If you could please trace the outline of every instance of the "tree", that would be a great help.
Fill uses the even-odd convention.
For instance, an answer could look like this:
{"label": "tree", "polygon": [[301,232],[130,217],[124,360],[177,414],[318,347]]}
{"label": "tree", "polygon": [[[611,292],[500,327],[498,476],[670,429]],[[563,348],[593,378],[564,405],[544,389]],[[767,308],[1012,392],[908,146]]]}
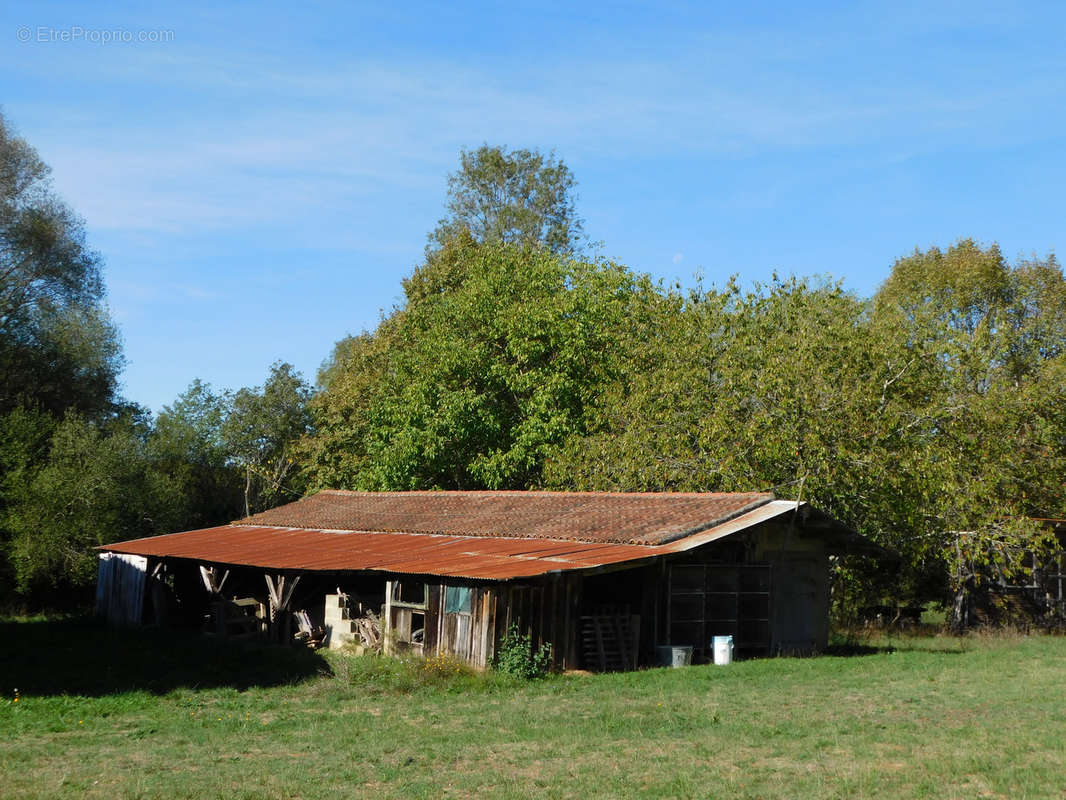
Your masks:
{"label": "tree", "polygon": [[443,290],[410,291],[406,303],[385,319],[375,332],[341,342],[326,373],[325,387],[313,404],[317,430],[304,449],[312,485],[367,489],[470,488],[530,488],[540,484],[545,463],[563,440],[584,430],[585,417],[618,360],[617,337],[635,323],[643,303],[656,302],[657,293],[649,281],[615,264],[564,261],[543,249],[501,244],[478,244],[468,237],[451,240],[437,257],[438,275],[453,275]]}
{"label": "tree", "polygon": [[214,393],[209,385],[197,379],[170,405],[164,407],[157,417],[148,441],[148,450],[155,468],[165,473],[179,486],[182,500],[181,528],[188,529],[220,524],[238,516],[242,508],[241,473],[229,454],[223,436],[223,426],[228,413],[230,397]]}
{"label": "tree", "polygon": [[19,406],[37,406],[59,416],[71,409],[90,414],[110,411],[122,362],[117,334],[102,304],[104,292],[99,257],[86,246],[82,221],[53,194],[48,168],[24,140],[14,135],[6,121],[0,115],[0,387],[0,414]]}
{"label": "tree", "polygon": [[515,244],[530,247],[543,247],[553,254],[569,257],[579,249],[583,234],[583,223],[576,213],[573,194],[576,183],[568,167],[551,152],[546,156],[535,150],[518,149],[509,151],[503,147],[483,145],[475,150],[460,150],[460,170],[448,176],[448,216],[440,220],[437,229],[430,234],[427,252],[435,252],[449,240],[463,231],[468,232],[477,242]]}
{"label": "tree", "polygon": [[[124,424],[137,424],[137,410],[117,397],[117,376],[123,363],[118,335],[103,304],[104,290],[99,257],[86,246],[83,222],[53,194],[48,168],[29,144],[15,134],[5,119],[0,115],[0,581],[0,595],[8,595],[14,582],[27,590],[52,584],[43,578],[49,569],[57,570],[52,583],[70,586],[81,583],[90,554],[79,549],[104,534],[92,516],[110,501],[102,494],[96,501],[85,497],[53,509],[47,504],[64,502],[67,488],[57,476],[77,481],[75,471],[65,472],[77,425],[94,430],[97,439],[109,437]],[[108,452],[109,444],[99,443],[99,457]]]}
{"label": "tree", "polygon": [[734,283],[720,290],[671,293],[660,306],[662,312],[649,327],[639,328],[623,346],[628,362],[615,385],[606,391],[588,435],[573,438],[549,466],[548,481],[552,487],[595,490],[775,491],[783,496],[809,500],[876,537],[887,524],[906,525],[901,499],[911,491],[898,467],[900,430],[905,430],[908,389],[899,376],[906,362],[869,334],[863,302],[834,285],[792,279],[742,292]]}
{"label": "tree", "polygon": [[308,406],[312,391],[300,374],[290,364],[280,362],[273,364],[263,388],[244,388],[234,393],[230,410],[221,428],[222,439],[230,455],[245,472],[244,511],[246,515],[272,506],[285,499],[296,499],[303,493],[300,475],[294,469],[294,446],[311,428],[311,418]]}
{"label": "tree", "polygon": [[109,422],[105,428],[72,414],[60,421],[51,437],[47,457],[24,473],[11,489],[12,500],[5,515],[4,527],[13,533],[10,548],[17,588],[24,596],[51,597],[47,602],[54,606],[68,605],[85,595],[96,576],[96,554],[92,547],[110,542],[172,531],[180,503],[177,488],[162,474],[152,469],[145,450],[146,431],[129,415]]}
{"label": "tree", "polygon": [[1062,435],[1062,407],[1066,400],[1066,385],[1063,381],[1066,346],[1066,282],[1054,257],[1009,265],[995,245],[985,247],[963,239],[945,251],[935,248],[899,260],[874,299],[874,324],[896,333],[913,357],[933,366],[934,380],[915,406],[925,431],[921,469],[929,485],[929,517],[924,533],[944,564],[953,597],[956,625],[964,624],[969,595],[985,581],[1013,577],[1028,554],[1042,554],[1055,545],[1047,530],[1028,521],[1032,517],[1059,517],[1066,506],[1066,440]]}

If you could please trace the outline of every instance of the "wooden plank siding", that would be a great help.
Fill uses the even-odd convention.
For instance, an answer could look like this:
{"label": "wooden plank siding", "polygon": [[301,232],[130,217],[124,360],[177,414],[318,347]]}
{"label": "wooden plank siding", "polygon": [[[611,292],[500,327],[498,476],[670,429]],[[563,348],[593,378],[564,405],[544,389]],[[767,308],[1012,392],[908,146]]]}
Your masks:
{"label": "wooden plank siding", "polygon": [[[425,577],[416,580],[429,581],[424,610],[408,608],[396,600],[389,581],[388,640],[401,645],[395,649],[433,656],[445,653],[477,668],[490,668],[501,641],[513,624],[531,639],[534,649],[550,645],[554,670],[603,668],[586,660],[582,637],[582,618],[615,616],[632,623],[631,629],[637,632],[636,664],[656,664],[659,645],[693,645],[698,660],[709,660],[711,635],[733,633],[740,656],[816,652],[826,646],[828,612],[828,553],[818,537],[803,535],[786,524],[770,520],[737,537],[636,566],[583,572],[564,571],[531,578],[498,582],[459,578]],[[698,600],[672,592],[673,575],[686,571],[699,573],[699,613],[681,613]],[[448,612],[449,588],[470,590],[469,613]],[[412,634],[412,615],[425,614],[425,631],[422,643],[402,645]],[[710,580],[721,573],[738,585],[727,593]],[[749,573],[763,575],[758,586],[749,586]],[[725,617],[720,609],[728,600],[736,605]],[[755,622],[762,626],[753,634]]]}
{"label": "wooden plank siding", "polygon": [[550,575],[538,583],[502,585],[498,588],[497,609],[494,627],[494,639],[497,644],[512,625],[517,625],[519,632],[530,636],[534,649],[546,644],[551,646],[554,669],[573,669],[579,666],[577,621],[582,576],[563,574]]}
{"label": "wooden plank siding", "polygon": [[[582,579],[580,575],[557,574],[530,583],[480,584],[458,580],[448,580],[427,585],[425,610],[403,606],[393,599],[394,581],[389,581],[386,588],[386,651],[392,653],[413,652],[427,657],[448,655],[478,668],[490,667],[501,640],[514,623],[522,633],[530,636],[534,649],[546,644],[551,645],[554,669],[573,669],[579,665],[578,621]],[[447,608],[448,587],[471,589],[470,613],[448,613]],[[422,643],[412,642],[413,620],[423,614],[425,622]]]}
{"label": "wooden plank siding", "polygon": [[[501,587],[495,584],[476,584],[459,580],[450,580],[428,584],[426,592],[427,601],[424,610],[400,606],[393,598],[395,581],[388,581],[386,588],[386,651],[392,653],[413,652],[427,657],[448,655],[478,668],[485,668],[491,665],[499,639],[501,626],[498,622],[498,610],[501,606],[500,591]],[[471,590],[470,613],[448,613],[447,608],[448,587]],[[424,630],[422,643],[412,643],[412,616],[424,614]],[[507,599],[501,604],[506,608]]]}

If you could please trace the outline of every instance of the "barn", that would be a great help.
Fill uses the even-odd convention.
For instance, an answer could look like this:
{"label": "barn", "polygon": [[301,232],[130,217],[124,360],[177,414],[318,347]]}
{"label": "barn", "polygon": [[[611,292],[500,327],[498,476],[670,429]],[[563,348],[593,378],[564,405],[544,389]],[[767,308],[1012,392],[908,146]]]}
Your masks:
{"label": "barn", "polygon": [[331,646],[373,644],[376,636],[387,652],[453,656],[477,667],[489,666],[503,636],[513,625],[550,648],[556,669],[626,670],[658,662],[667,647],[691,648],[696,663],[710,659],[713,636],[732,635],[738,657],[813,653],[827,646],[830,568],[833,557],[884,554],[879,547],[805,502],[780,500],[768,493],[654,493],[493,491],[357,492],[327,490],[226,525],[101,546],[97,602],[98,612],[119,624],[196,624],[219,636],[266,635],[281,641],[322,638]]}

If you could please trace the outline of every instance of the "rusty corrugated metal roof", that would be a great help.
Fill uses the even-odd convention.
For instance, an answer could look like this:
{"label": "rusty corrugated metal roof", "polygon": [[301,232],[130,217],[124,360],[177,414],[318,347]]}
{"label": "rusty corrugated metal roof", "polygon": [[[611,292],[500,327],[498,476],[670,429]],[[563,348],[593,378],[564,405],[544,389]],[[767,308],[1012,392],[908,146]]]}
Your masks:
{"label": "rusty corrugated metal roof", "polygon": [[557,571],[595,568],[680,552],[738,532],[796,508],[796,504],[776,501],[768,494],[481,492],[434,492],[366,493],[327,491],[228,525],[112,544],[98,549],[163,558],[181,558],[216,564],[250,566],[275,570],[376,571],[500,580],[535,576]]}
{"label": "rusty corrugated metal roof", "polygon": [[439,534],[470,537],[522,538],[649,545],[664,544],[714,526],[774,500],[772,493],[646,493],[487,491],[355,492],[328,490],[238,521],[237,525],[268,526],[330,530]]}
{"label": "rusty corrugated metal roof", "polygon": [[818,516],[819,529],[843,553],[878,547],[803,503],[773,500],[768,494],[646,494],[515,492],[434,492],[382,493],[325,492],[228,525],[106,545],[97,549],[160,558],[179,558],[217,564],[280,570],[375,571],[498,580],[530,577],[558,571],[588,569],[683,552],[735,534],[759,524],[801,510]]}
{"label": "rusty corrugated metal roof", "polygon": [[459,536],[416,533],[344,532],[296,528],[229,525],[129,541],[105,546],[103,550],[162,558],[183,558],[212,563],[284,570],[355,571],[365,570],[499,580],[535,576],[555,571],[588,568],[636,560],[672,551],[669,547]]}

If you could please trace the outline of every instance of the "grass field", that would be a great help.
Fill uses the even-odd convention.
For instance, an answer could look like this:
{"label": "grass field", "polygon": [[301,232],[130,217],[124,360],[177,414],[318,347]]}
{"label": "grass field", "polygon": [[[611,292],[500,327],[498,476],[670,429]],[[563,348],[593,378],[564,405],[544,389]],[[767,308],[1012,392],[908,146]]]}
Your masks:
{"label": "grass field", "polygon": [[0,623],[0,798],[42,798],[245,798],[428,797],[1046,798],[1066,796],[1066,639],[1054,637],[913,638],[882,641],[853,655],[772,660],[602,676],[559,676],[523,685],[496,675],[475,675],[440,662],[426,668],[379,659],[219,645],[196,637],[112,631],[81,620]]}

